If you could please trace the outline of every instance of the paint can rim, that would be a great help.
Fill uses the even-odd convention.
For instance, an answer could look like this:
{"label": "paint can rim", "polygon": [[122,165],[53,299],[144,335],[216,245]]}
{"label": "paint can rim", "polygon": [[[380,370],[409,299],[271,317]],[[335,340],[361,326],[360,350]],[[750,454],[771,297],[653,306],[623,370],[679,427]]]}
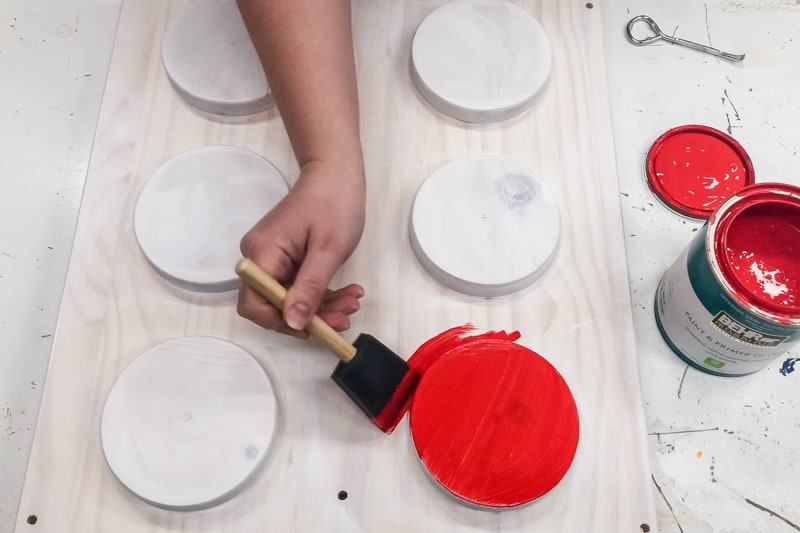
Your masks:
{"label": "paint can rim", "polygon": [[734,222],[739,216],[754,207],[770,203],[787,205],[794,208],[800,213],[800,187],[784,183],[771,182],[747,186],[726,200],[709,218],[709,227],[706,236],[705,248],[714,275],[727,294],[756,316],[772,321],[793,326],[800,325],[800,304],[783,304],[770,301],[748,288],[734,273],[734,269],[726,257],[728,231]]}
{"label": "paint can rim", "polygon": [[744,171],[744,182],[739,189],[755,184],[755,172],[751,159],[741,144],[728,134],[709,126],[694,124],[688,124],[672,128],[661,134],[652,144],[647,154],[645,164],[646,181],[651,191],[668,209],[682,216],[697,220],[708,219],[714,211],[724,202],[725,198],[720,199],[717,203],[710,203],[707,208],[700,209],[682,202],[679,197],[679,193],[686,192],[679,188],[670,188],[663,181],[659,179],[656,161],[657,157],[666,143],[677,136],[689,133],[697,133],[705,135],[720,142],[720,145],[725,146],[733,150],[742,163]]}

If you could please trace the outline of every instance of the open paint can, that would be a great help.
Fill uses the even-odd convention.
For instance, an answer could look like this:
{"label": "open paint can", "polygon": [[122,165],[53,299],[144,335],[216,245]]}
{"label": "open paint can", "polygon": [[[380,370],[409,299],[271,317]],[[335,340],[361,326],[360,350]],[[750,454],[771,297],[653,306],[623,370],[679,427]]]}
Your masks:
{"label": "open paint can", "polygon": [[779,183],[764,183],[746,187],[734,194],[715,210],[684,252],[663,276],[655,295],[655,318],[662,336],[673,351],[690,365],[712,374],[724,376],[737,376],[757,372],[800,341],[800,187]]}

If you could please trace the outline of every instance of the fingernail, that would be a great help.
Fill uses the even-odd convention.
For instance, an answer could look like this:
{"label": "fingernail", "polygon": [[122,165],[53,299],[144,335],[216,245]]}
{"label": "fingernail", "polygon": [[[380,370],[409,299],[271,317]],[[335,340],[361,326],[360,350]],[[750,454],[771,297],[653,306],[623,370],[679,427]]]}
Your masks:
{"label": "fingernail", "polygon": [[292,305],[288,311],[286,317],[286,321],[288,326],[295,330],[302,330],[309,320],[310,318],[310,309],[307,304],[298,302]]}

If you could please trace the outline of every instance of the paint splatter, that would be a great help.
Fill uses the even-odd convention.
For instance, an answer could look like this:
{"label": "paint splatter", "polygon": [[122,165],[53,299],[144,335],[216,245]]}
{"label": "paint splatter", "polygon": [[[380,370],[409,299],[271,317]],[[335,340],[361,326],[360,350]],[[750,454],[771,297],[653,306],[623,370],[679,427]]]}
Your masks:
{"label": "paint splatter", "polygon": [[787,358],[784,362],[780,370],[779,371],[781,375],[786,376],[794,372],[795,368],[794,366],[796,362],[800,361],[800,358]]}
{"label": "paint splatter", "polygon": [[[786,276],[779,269],[769,270],[765,266],[763,261],[751,260],[756,254],[745,250],[739,251],[738,261],[732,264],[735,271],[741,271],[744,267],[753,276],[763,292],[773,299],[790,291],[788,286],[780,280]],[[729,248],[728,253],[731,258],[735,257],[735,252]],[[749,261],[749,268],[746,267]]]}
{"label": "paint splatter", "polygon": [[696,455],[697,458],[701,458],[703,454],[703,452],[702,451],[698,451]]}
{"label": "paint splatter", "polygon": [[750,266],[750,271],[756,279],[757,283],[759,283],[764,293],[773,298],[775,298],[788,292],[789,290],[786,284],[779,281],[779,277],[784,275],[779,269],[771,270],[767,270],[762,263],[753,261]]}

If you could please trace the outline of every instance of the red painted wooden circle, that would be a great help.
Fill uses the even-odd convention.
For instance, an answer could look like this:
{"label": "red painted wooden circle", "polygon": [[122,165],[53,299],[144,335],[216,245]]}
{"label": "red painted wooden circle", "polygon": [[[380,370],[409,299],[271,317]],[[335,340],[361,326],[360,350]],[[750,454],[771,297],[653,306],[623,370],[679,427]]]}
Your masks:
{"label": "red painted wooden circle", "polygon": [[413,440],[421,461],[435,480],[450,493],[468,503],[483,507],[504,508],[525,504],[547,493],[563,478],[574,457],[579,437],[579,421],[575,402],[567,385],[556,369],[541,356],[507,339],[467,337],[454,347],[450,347],[422,376],[411,406],[410,424]]}

